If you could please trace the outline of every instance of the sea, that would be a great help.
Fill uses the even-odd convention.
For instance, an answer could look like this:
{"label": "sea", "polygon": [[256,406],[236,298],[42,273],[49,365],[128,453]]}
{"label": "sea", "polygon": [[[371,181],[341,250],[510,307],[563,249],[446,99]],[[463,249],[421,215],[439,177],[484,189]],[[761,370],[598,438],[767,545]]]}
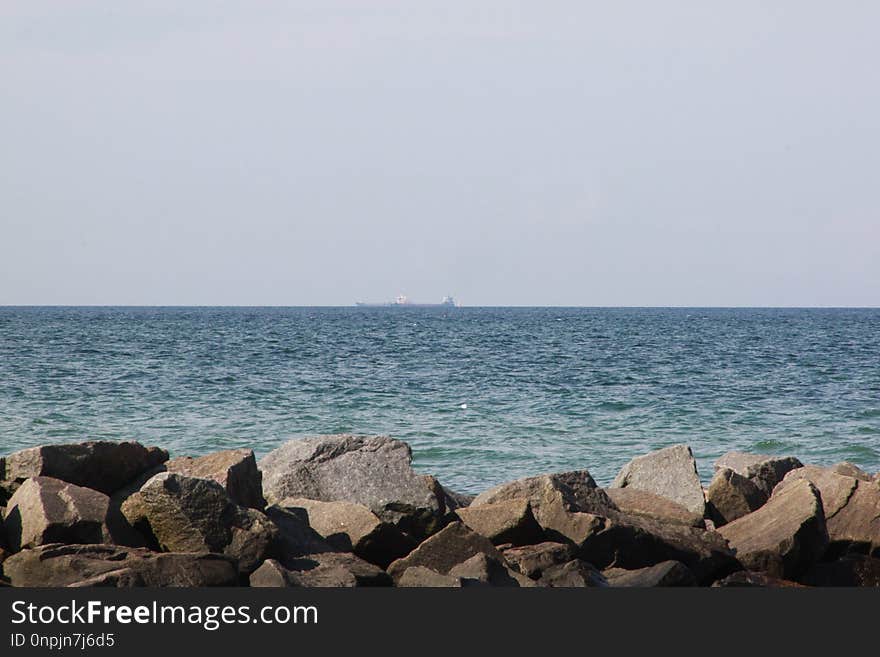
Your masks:
{"label": "sea", "polygon": [[411,444],[416,470],[434,475],[450,489],[473,493],[503,481],[546,472],[586,469],[604,486],[630,458],[675,443],[688,443],[696,457],[701,478],[710,480],[715,458],[730,450],[796,456],[804,462],[822,465],[848,460],[871,472],[880,471],[880,309],[615,308],[109,307],[0,307],[0,455],[34,445],[99,439],[132,440],[165,447],[174,455],[198,455],[229,448],[251,448],[260,456],[291,439],[316,434],[349,433],[390,435]]}

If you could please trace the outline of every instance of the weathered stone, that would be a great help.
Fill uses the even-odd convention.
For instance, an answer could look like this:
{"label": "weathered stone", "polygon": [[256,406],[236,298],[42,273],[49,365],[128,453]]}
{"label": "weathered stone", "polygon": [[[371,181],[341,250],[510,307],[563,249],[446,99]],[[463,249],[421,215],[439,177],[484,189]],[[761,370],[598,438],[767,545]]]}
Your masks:
{"label": "weathered stone", "polygon": [[869,474],[854,464],[845,461],[836,464],[831,467],[832,471],[838,474],[853,477],[860,480],[869,482],[874,478]]}
{"label": "weathered stone", "polygon": [[694,457],[689,447],[683,444],[678,444],[634,458],[622,468],[610,488],[624,488],[629,487],[650,492],[673,501],[701,517],[705,516],[705,500]]}
{"label": "weathered stone", "polygon": [[749,571],[740,571],[714,582],[711,586],[714,588],[737,587],[785,588],[798,587],[803,586],[796,582],[771,576],[765,573]]}
{"label": "weathered stone", "polygon": [[697,582],[693,572],[682,563],[677,561],[665,561],[655,565],[635,570],[627,570],[620,568],[612,568],[602,571],[610,587],[636,587],[640,588],[655,587],[686,587],[695,586]]}
{"label": "weathered stone", "polygon": [[441,574],[422,566],[415,566],[406,569],[397,582],[396,586],[403,588],[457,588],[462,586],[461,578]]}
{"label": "weathered stone", "polygon": [[16,587],[104,586],[129,587],[135,586],[178,587],[232,586],[237,585],[238,573],[233,560],[222,555],[205,554],[156,553],[145,549],[120,547],[107,545],[65,545],[55,544],[24,550],[8,558],[3,564],[3,572]]}
{"label": "weathered stone", "polygon": [[146,447],[136,442],[89,441],[84,443],[41,446],[21,450],[6,457],[5,474],[0,479],[19,480],[40,476],[52,477],[80,486],[91,488],[109,495],[143,473],[166,461],[169,453],[156,447]]}
{"label": "weathered stone", "polygon": [[188,457],[180,457],[169,460],[165,465],[167,471],[185,476],[214,480],[223,487],[232,501],[241,506],[259,509],[265,508],[265,501],[262,494],[262,474],[259,470],[252,449],[234,449],[210,454],[196,458]]}
{"label": "weathered stone", "polygon": [[388,568],[388,572],[396,582],[406,569],[415,566],[423,566],[444,575],[457,565],[462,563],[476,554],[481,553],[499,560],[503,559],[495,546],[486,538],[468,528],[462,522],[454,522],[424,541],[406,557],[394,561]]}
{"label": "weathered stone", "polygon": [[792,579],[801,574],[822,557],[828,545],[828,536],[821,498],[817,489],[807,481],[797,481],[772,495],[766,504],[756,511],[719,528],[718,533],[728,540],[738,559],[747,569],[764,572],[776,577]]}
{"label": "weathered stone", "polygon": [[831,562],[824,562],[816,564],[800,579],[801,583],[811,586],[830,587],[880,587],[880,559],[862,555],[850,555],[841,559]]}
{"label": "weathered stone", "polygon": [[236,558],[243,573],[251,572],[269,555],[270,549],[277,541],[277,530],[272,522],[260,512],[233,504],[221,485],[214,481],[165,472],[152,477],[138,492],[131,495],[121,506],[121,511],[133,527],[152,540],[157,549],[174,552],[209,552],[222,553]]}
{"label": "weathered stone", "polygon": [[249,586],[255,588],[280,588],[295,587],[299,586],[295,581],[290,578],[288,570],[280,563],[273,559],[268,559],[249,575]]}
{"label": "weathered stone", "polygon": [[339,551],[350,551],[369,562],[385,568],[393,561],[404,556],[416,547],[416,543],[392,524],[384,522],[363,505],[347,502],[325,502],[300,498],[287,498],[277,505],[294,511],[300,508],[305,512],[308,524]]}
{"label": "weathered stone", "polygon": [[292,560],[285,564],[272,559],[266,561],[250,575],[249,582],[252,587],[348,587],[371,586],[391,586],[391,579],[383,570],[362,560],[353,554],[337,552],[324,552],[319,554],[303,556]]}
{"label": "weathered stone", "polygon": [[312,555],[325,552],[334,552],[339,550],[328,542],[312,528],[308,525],[308,517],[304,509],[281,507],[277,505],[272,505],[266,509],[266,515],[275,526],[277,533],[276,544],[272,551],[272,556],[285,565],[292,559],[308,555]]}
{"label": "weathered stone", "polygon": [[522,574],[532,579],[538,579],[544,571],[553,566],[566,563],[574,559],[574,549],[570,544],[551,542],[543,542],[537,544],[503,549],[502,554],[506,562]]}
{"label": "weathered stone", "polygon": [[716,472],[725,467],[751,480],[759,490],[769,497],[772,493],[774,488],[784,477],[787,472],[804,466],[799,460],[793,457],[778,457],[766,455],[758,455],[732,451],[725,454],[714,463]]}
{"label": "weathered stone", "polygon": [[536,587],[535,582],[527,577],[511,569],[500,560],[489,556],[483,553],[478,553],[449,570],[448,576],[459,578],[462,586],[488,586],[511,587]]}
{"label": "weathered stone", "polygon": [[717,528],[746,515],[756,510],[766,502],[767,497],[751,480],[728,468],[721,468],[715,474],[707,491],[707,503],[708,513]]}
{"label": "weathered stone", "polygon": [[497,545],[508,543],[515,545],[524,545],[539,542],[543,539],[543,530],[534,517],[528,499],[521,498],[497,502],[492,504],[474,505],[456,510],[457,517],[471,529],[484,536]]}
{"label": "weathered stone", "polygon": [[364,505],[384,521],[394,524],[418,540],[433,533],[443,526],[447,513],[455,509],[456,504],[433,477],[418,474],[411,468],[412,454],[406,443],[382,436],[335,435],[323,436],[291,441],[270,453],[260,461],[265,496],[272,504],[291,496],[326,501],[346,501]]}
{"label": "weathered stone", "polygon": [[608,584],[603,575],[592,565],[582,560],[573,560],[566,563],[552,566],[544,571],[539,581],[539,585],[556,588],[573,588],[606,587]]}
{"label": "weathered stone", "polygon": [[54,543],[104,543],[107,538],[106,521],[109,502],[108,496],[95,490],[79,486],[49,477],[38,476],[25,480],[10,500],[5,512],[5,523],[9,546],[13,552],[25,548]]}
{"label": "weathered stone", "polygon": [[472,503],[476,496],[472,494],[459,493],[451,490],[445,487],[442,487],[447,500],[447,506],[452,509],[463,508],[468,506]]}
{"label": "weathered stone", "polygon": [[625,488],[610,488],[606,490],[607,494],[621,512],[631,515],[643,516],[665,522],[704,529],[705,523],[702,516],[669,499],[646,491],[631,487]]}

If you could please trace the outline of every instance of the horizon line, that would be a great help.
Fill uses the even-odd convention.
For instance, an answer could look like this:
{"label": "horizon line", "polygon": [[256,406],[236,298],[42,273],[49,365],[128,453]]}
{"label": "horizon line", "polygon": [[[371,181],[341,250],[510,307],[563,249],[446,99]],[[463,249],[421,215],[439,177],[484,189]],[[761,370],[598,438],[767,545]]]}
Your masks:
{"label": "horizon line", "polygon": [[[806,310],[817,309],[836,309],[871,310],[880,309],[880,305],[701,305],[569,305],[561,304],[539,305],[526,304],[484,305],[461,305],[441,307],[445,309],[455,308],[494,309],[519,308],[527,309],[542,308],[575,309],[802,309]],[[0,304],[0,308],[325,308],[329,309],[358,308],[356,304],[341,305],[335,304],[165,304],[115,304],[111,303],[71,304],[53,303],[55,304]],[[393,309],[422,310],[438,309],[442,306],[430,307],[382,307],[365,308],[371,310]]]}

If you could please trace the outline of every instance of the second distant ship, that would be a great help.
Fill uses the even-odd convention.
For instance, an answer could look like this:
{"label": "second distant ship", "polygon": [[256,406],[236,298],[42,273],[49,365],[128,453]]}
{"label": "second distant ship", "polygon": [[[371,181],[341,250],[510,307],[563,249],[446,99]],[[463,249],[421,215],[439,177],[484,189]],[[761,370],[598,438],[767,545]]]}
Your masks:
{"label": "second distant ship", "polygon": [[451,296],[447,296],[439,303],[417,303],[410,300],[404,295],[398,295],[394,301],[381,303],[357,302],[355,306],[364,307],[386,307],[423,308],[455,307],[458,305]]}

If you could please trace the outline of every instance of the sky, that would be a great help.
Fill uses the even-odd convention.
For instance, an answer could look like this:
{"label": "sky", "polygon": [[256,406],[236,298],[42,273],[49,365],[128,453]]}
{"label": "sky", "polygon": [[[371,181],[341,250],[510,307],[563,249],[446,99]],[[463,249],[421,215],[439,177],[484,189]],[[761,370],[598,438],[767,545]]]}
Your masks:
{"label": "sky", "polygon": [[144,2],[5,0],[0,5],[0,305],[349,305],[359,300],[384,301],[402,293],[425,303],[452,294],[464,305],[679,306],[880,306],[880,38],[880,3],[870,1],[574,2],[351,0],[206,2],[202,0]]}

